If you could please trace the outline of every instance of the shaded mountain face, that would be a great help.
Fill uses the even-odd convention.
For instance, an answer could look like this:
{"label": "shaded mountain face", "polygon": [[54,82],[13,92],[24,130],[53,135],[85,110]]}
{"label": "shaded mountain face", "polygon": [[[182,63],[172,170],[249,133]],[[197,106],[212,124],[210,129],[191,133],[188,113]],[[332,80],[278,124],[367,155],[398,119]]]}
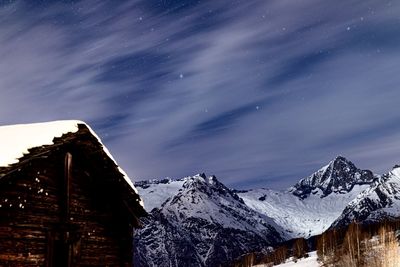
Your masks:
{"label": "shaded mountain face", "polygon": [[[177,188],[176,184],[181,185],[176,194],[171,196],[167,194],[167,198],[159,208],[153,208],[150,217],[143,221],[144,227],[135,234],[136,249],[135,255],[137,263],[141,266],[218,266],[250,251],[258,251],[285,239],[284,232],[272,219],[249,208],[238,195],[218,181],[214,176],[197,175],[179,180],[170,181],[170,188]],[[146,191],[154,195],[158,185],[149,183],[143,188],[137,186],[146,200]]]}
{"label": "shaded mountain face", "polygon": [[327,165],[308,177],[301,180],[296,184],[293,187],[290,191],[295,195],[303,199],[308,197],[309,195],[317,192],[320,190],[322,193],[321,197],[325,197],[333,192],[338,193],[346,193],[351,191],[355,185],[363,185],[372,183],[376,177],[371,171],[358,169],[352,162],[343,157],[338,156]]}
{"label": "shaded mountain face", "polygon": [[378,179],[367,189],[362,192],[352,201],[347,205],[338,219],[333,222],[331,227],[338,227],[347,225],[353,221],[361,222],[365,223],[374,222],[385,219],[397,218],[400,217],[400,166],[395,166],[391,171]]}

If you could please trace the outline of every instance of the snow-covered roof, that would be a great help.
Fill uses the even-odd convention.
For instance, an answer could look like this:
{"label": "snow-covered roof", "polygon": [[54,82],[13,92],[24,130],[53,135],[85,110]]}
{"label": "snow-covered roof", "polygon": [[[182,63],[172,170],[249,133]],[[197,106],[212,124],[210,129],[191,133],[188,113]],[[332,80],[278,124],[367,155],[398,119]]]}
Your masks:
{"label": "snow-covered roof", "polygon": [[[6,167],[19,162],[20,158],[29,153],[28,149],[46,145],[52,145],[54,139],[68,133],[76,133],[79,129],[79,124],[83,124],[90,130],[91,134],[97,138],[100,144],[102,144],[104,152],[114,161],[126,181],[134,191],[138,194],[138,191],[137,191],[128,175],[120,168],[108,150],[102,143],[100,139],[92,129],[85,122],[77,120],[65,120],[61,121],[56,121],[40,123],[0,126],[0,167]],[[139,205],[143,206],[142,200]]]}

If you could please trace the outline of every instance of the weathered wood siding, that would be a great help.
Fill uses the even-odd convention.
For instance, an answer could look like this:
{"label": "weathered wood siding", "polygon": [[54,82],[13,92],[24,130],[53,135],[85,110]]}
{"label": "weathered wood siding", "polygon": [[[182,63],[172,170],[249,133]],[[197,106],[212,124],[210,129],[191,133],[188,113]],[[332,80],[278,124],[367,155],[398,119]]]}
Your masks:
{"label": "weathered wood siding", "polygon": [[[112,172],[107,172],[101,165],[101,157],[92,159],[90,154],[82,153],[83,144],[57,147],[42,156],[38,156],[21,163],[19,168],[8,174],[1,179],[0,190],[0,266],[59,266],[60,262],[59,252],[62,248],[63,239],[68,239],[71,252],[69,256],[71,260],[69,266],[130,266],[132,261],[132,225],[119,194],[119,188],[111,178]],[[65,218],[65,153],[71,153],[72,159],[69,204],[69,218]],[[89,142],[85,144],[85,149],[91,146]]]}

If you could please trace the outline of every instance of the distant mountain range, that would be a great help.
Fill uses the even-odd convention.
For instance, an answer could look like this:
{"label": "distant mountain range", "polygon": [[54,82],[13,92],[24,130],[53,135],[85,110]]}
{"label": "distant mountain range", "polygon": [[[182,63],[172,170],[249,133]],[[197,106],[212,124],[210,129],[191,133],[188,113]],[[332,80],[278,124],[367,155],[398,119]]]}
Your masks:
{"label": "distant mountain range", "polygon": [[338,156],[328,164],[308,177],[303,179],[287,190],[279,191],[269,189],[239,190],[229,189],[213,176],[208,177],[202,174],[175,180],[171,179],[142,181],[135,184],[150,216],[143,221],[144,228],[135,233],[135,261],[138,266],[219,266],[247,252],[265,250],[279,242],[299,237],[309,237],[320,234],[329,228],[347,225],[355,220],[361,222],[372,222],[386,218],[400,217],[400,166],[395,166],[392,171],[381,176],[374,174],[368,170],[360,170],[350,161],[343,157]]}

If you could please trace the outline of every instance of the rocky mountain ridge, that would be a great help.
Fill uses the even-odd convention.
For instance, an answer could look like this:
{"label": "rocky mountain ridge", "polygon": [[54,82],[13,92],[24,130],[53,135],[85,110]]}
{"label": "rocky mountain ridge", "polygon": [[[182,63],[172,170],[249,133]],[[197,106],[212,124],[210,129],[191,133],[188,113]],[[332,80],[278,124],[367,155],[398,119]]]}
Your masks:
{"label": "rocky mountain ridge", "polygon": [[326,196],[332,193],[346,193],[351,191],[355,185],[371,184],[373,180],[379,178],[369,170],[362,170],[356,167],[352,162],[341,156],[338,156],[327,165],[308,177],[303,179],[296,183],[290,191],[295,195],[301,198],[305,198],[318,189],[322,191],[322,196]]}
{"label": "rocky mountain ridge", "polygon": [[366,223],[370,223],[385,219],[391,219],[400,217],[400,166],[395,166],[391,171],[383,175],[378,179],[368,188],[362,192],[346,206],[341,215],[333,223],[331,227],[338,227],[347,225],[353,221]]}

